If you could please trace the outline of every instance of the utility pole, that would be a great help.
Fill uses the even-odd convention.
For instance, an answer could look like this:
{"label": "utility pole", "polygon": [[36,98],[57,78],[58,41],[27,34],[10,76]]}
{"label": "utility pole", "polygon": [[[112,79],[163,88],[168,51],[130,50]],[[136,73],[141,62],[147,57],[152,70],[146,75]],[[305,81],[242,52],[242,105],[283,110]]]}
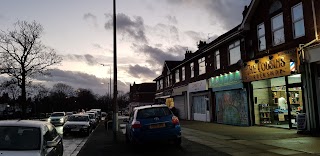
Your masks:
{"label": "utility pole", "polygon": [[114,94],[113,101],[113,138],[115,142],[117,140],[118,122],[118,117],[117,100],[117,92],[118,94],[117,87],[117,50],[116,33],[116,0],[113,0],[113,31],[114,49],[114,83],[114,89],[113,96]]}

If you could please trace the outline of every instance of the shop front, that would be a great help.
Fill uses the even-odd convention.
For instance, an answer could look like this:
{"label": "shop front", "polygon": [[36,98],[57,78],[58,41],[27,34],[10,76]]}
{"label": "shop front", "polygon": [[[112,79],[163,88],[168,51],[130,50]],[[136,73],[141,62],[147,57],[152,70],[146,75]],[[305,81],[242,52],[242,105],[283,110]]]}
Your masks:
{"label": "shop front", "polygon": [[211,121],[210,114],[211,107],[210,104],[210,93],[208,90],[208,85],[207,80],[203,80],[192,83],[191,82],[188,86],[189,102],[189,108],[191,116],[191,120],[202,121],[206,122],[210,122]]}
{"label": "shop front", "polygon": [[187,86],[182,86],[174,88],[173,89],[172,94],[174,105],[177,111],[177,115],[179,118],[180,119],[187,119],[188,114],[186,113],[188,112],[187,105],[187,94],[188,86],[186,85]]}
{"label": "shop front", "polygon": [[297,71],[299,63],[297,60],[297,54],[296,49],[286,51],[281,52],[246,62],[242,70],[243,82],[249,82],[250,84],[248,89],[250,89],[251,105],[252,114],[255,124],[259,125],[286,128],[297,128],[297,118],[299,114],[304,113],[303,91],[302,90],[301,75]]}
{"label": "shop front", "polygon": [[219,76],[213,77],[209,80],[209,88],[212,88],[212,92],[214,93],[214,113],[215,121],[218,123],[231,125],[244,126],[249,126],[249,115],[246,88],[245,90],[241,79],[241,75],[239,71],[235,71],[237,72],[232,72],[224,74]]}
{"label": "shop front", "polygon": [[156,93],[155,96],[155,103],[158,104],[165,104],[169,103],[166,101],[168,101],[167,99],[171,97],[172,92],[171,88],[170,90],[166,90],[162,92]]}

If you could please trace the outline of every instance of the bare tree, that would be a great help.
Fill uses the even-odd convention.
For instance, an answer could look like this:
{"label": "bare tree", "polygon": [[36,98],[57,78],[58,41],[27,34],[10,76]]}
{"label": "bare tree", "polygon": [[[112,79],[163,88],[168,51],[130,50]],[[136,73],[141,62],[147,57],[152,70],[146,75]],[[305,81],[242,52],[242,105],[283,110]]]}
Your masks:
{"label": "bare tree", "polygon": [[27,79],[40,74],[45,74],[48,67],[59,63],[62,61],[62,58],[56,54],[55,50],[44,45],[40,40],[43,29],[42,25],[34,21],[30,23],[26,21],[17,21],[14,25],[14,29],[5,31],[1,30],[0,35],[0,65],[1,73],[5,73],[14,78],[16,82],[21,89],[21,100],[23,113],[25,113],[26,107],[26,85],[30,79]]}
{"label": "bare tree", "polygon": [[66,96],[68,97],[75,96],[75,92],[74,88],[66,84],[62,83],[56,83],[58,84],[54,84],[52,90],[52,92],[57,93],[62,93]]}

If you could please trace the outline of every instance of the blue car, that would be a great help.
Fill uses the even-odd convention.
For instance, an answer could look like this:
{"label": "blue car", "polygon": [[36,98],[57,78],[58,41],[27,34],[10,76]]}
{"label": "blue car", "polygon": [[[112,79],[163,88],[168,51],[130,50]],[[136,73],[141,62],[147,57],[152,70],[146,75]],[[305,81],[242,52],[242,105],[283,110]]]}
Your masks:
{"label": "blue car", "polygon": [[148,106],[135,107],[131,113],[126,126],[126,141],[134,144],[153,143],[165,142],[172,143],[178,146],[182,145],[181,144],[181,129],[178,117],[174,116],[170,109],[165,105],[146,105]]}

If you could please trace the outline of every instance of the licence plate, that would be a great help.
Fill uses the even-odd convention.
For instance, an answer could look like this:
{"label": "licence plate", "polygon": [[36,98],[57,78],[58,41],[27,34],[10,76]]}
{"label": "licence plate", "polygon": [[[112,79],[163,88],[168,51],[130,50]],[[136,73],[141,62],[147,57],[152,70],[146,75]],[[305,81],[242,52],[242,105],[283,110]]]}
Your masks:
{"label": "licence plate", "polygon": [[166,126],[165,123],[161,123],[159,124],[154,124],[150,125],[150,129],[162,128]]}
{"label": "licence plate", "polygon": [[79,131],[79,129],[71,129],[71,131]]}

